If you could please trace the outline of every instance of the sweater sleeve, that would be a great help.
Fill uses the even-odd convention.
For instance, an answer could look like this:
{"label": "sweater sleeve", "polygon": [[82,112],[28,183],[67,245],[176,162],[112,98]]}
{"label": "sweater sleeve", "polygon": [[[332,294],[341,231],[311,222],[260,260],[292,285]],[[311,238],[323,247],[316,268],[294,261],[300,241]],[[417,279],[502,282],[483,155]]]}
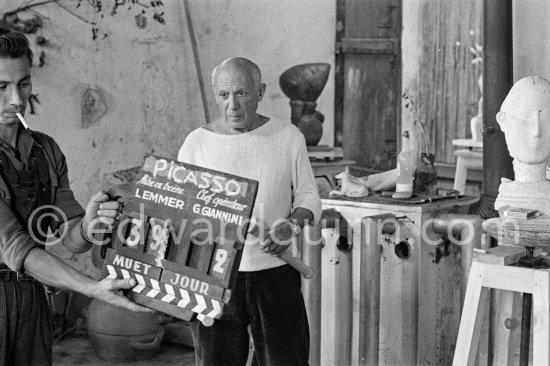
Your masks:
{"label": "sweater sleeve", "polygon": [[187,136],[182,145],[178,153],[177,160],[188,164],[195,164],[194,154],[195,152],[197,141],[195,134],[195,130]]}
{"label": "sweater sleeve", "polygon": [[292,166],[293,209],[300,207],[310,210],[314,216],[314,224],[318,223],[321,217],[321,202],[314,176],[307,152],[304,136],[300,133],[296,134],[292,145],[294,154]]}

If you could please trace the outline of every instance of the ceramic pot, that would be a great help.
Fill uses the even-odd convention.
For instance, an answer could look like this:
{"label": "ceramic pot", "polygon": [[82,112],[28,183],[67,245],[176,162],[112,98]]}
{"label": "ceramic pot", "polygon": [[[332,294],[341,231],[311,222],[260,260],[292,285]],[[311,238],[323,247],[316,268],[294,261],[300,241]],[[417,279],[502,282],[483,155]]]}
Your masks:
{"label": "ceramic pot", "polygon": [[158,313],[142,313],[134,312],[94,299],[90,304],[88,310],[88,336],[93,348],[99,357],[105,360],[127,361],[151,358],[159,349],[165,330],[161,322],[164,318]]}
{"label": "ceramic pot", "polygon": [[317,144],[321,140],[323,131],[322,123],[318,117],[316,113],[315,113],[302,116],[296,125],[300,131],[304,134],[307,146],[313,146]]}

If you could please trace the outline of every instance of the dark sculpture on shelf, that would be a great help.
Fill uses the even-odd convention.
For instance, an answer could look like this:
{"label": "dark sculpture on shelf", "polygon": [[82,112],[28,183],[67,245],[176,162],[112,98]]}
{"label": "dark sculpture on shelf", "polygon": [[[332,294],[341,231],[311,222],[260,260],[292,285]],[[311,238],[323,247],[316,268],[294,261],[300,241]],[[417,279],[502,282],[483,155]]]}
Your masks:
{"label": "dark sculpture on shelf", "polygon": [[316,145],[321,139],[323,130],[322,123],[325,119],[324,115],[315,109],[317,105],[316,101],[323,89],[328,79],[330,68],[330,64],[326,63],[309,63],[293,66],[282,73],[280,77],[280,86],[285,95],[290,98],[291,112],[291,121],[301,130],[305,137],[307,146]]}

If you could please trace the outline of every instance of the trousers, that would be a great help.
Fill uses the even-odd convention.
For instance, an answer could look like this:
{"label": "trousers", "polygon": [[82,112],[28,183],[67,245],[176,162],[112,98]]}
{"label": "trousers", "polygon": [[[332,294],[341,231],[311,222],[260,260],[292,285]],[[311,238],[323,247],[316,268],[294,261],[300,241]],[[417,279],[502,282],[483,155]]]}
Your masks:
{"label": "trousers", "polygon": [[43,286],[37,281],[19,281],[15,279],[9,280],[0,280],[0,365],[18,366],[37,365],[52,365],[52,332],[51,313]]}
{"label": "trousers", "polygon": [[190,323],[195,347],[196,365],[201,366],[237,366],[246,364],[249,351],[249,338],[248,327],[250,327],[254,349],[252,364],[262,366],[297,366],[308,365],[309,351],[309,332],[307,316],[301,290],[300,273],[288,265],[254,272],[239,272],[228,307],[234,307],[234,315],[227,319],[223,318],[215,321],[213,326],[207,328],[197,321]]}

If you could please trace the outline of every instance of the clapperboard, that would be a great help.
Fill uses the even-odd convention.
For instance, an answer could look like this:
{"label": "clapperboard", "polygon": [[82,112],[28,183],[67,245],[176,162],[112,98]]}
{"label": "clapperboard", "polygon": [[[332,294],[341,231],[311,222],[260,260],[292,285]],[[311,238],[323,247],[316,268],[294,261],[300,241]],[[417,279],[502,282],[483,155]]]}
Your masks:
{"label": "clapperboard", "polygon": [[138,284],[129,295],[135,302],[184,320],[190,320],[195,317],[206,325],[210,325],[223,315],[231,296],[231,289],[236,278],[257,190],[258,183],[252,180],[148,154],[139,174],[129,186],[128,195],[119,224],[110,234],[111,247],[106,250],[104,265],[105,275],[112,278],[135,278]]}

